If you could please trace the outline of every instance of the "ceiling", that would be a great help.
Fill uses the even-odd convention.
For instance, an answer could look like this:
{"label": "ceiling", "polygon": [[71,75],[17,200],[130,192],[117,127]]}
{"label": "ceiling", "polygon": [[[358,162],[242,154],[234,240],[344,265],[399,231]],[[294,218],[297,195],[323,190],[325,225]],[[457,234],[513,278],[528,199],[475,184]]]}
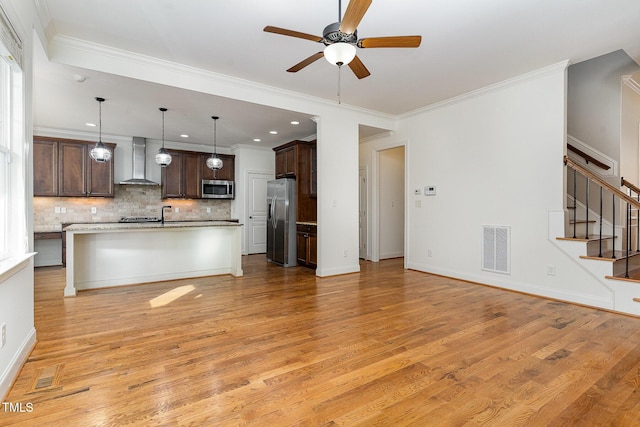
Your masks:
{"label": "ceiling", "polygon": [[[568,59],[574,64],[621,48],[640,64],[640,4],[639,0],[414,0],[392,1],[374,0],[358,27],[359,38],[398,35],[422,35],[422,45],[416,49],[358,49],[358,55],[372,75],[359,81],[346,66],[341,71],[341,103],[396,116]],[[321,59],[295,74],[285,70],[323,48],[320,43],[263,32],[266,24],[321,36],[325,26],[338,20],[338,0],[108,0],[35,0],[50,37],[65,36],[239,78],[282,89],[337,102],[338,68]],[[238,101],[50,62],[40,49],[34,63],[34,123],[36,128],[91,132],[84,123],[98,119],[97,95],[108,99],[103,105],[103,133],[161,139],[161,107],[168,108],[165,118],[167,140],[203,144],[212,143],[212,115],[218,115],[218,145],[253,144],[272,146],[294,139],[304,139],[315,135],[315,124],[308,115]],[[382,130],[361,127],[361,138]],[[86,79],[80,84],[76,75]],[[300,125],[289,124],[296,119]]]}

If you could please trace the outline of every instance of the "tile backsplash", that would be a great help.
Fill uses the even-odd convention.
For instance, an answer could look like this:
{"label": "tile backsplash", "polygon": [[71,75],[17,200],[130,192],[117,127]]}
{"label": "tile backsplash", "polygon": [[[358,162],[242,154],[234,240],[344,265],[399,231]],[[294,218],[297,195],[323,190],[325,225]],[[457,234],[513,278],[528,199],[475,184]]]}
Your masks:
{"label": "tile backsplash", "polygon": [[[172,209],[165,210],[165,219],[174,221],[207,220],[231,220],[231,200],[185,199],[161,199],[161,186],[127,185],[115,184],[113,198],[53,197],[34,197],[34,231],[54,231],[61,230],[61,224],[67,223],[116,222],[122,217],[160,217],[162,206],[171,205]],[[177,207],[180,212],[174,212]],[[91,212],[95,207],[95,213]]]}

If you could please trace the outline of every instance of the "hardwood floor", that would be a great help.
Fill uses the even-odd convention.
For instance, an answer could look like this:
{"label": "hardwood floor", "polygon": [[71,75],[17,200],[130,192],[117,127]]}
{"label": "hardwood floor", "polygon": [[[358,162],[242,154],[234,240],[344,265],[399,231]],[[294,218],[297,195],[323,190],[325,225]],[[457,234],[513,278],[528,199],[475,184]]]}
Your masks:
{"label": "hardwood floor", "polygon": [[285,269],[265,263],[264,256],[243,257],[244,277],[219,276],[82,292],[75,298],[63,298],[64,270],[57,268],[36,268],[35,316],[38,342],[5,401],[33,410],[21,412],[0,411],[0,425],[33,426],[211,425],[302,426],[355,425],[405,426],[492,425],[499,426],[638,425],[640,418],[640,319],[486,287],[403,269],[401,259],[362,264],[362,273],[319,279],[312,270],[299,267]]}

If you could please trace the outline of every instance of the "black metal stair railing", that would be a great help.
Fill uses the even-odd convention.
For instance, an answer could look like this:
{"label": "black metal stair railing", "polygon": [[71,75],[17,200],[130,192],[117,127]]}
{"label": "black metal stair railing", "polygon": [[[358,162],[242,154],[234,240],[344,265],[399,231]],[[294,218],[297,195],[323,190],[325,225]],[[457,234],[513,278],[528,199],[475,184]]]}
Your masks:
{"label": "black metal stair railing", "polygon": [[573,170],[573,192],[572,196],[574,201],[573,226],[573,238],[577,238],[577,182],[578,174],[585,178],[585,238],[589,239],[589,215],[590,181],[599,186],[599,229],[598,233],[599,243],[599,257],[603,257],[602,247],[603,235],[603,206],[604,190],[611,194],[612,206],[612,226],[614,243],[612,253],[612,258],[616,259],[615,250],[616,200],[626,203],[625,236],[624,250],[625,256],[625,277],[629,278],[629,271],[630,267],[629,262],[633,244],[632,231],[632,208],[636,209],[636,222],[637,234],[636,239],[635,252],[640,252],[640,189],[622,178],[622,185],[628,189],[628,194],[613,186],[603,179],[589,170],[571,160],[566,156],[564,156],[564,164]]}

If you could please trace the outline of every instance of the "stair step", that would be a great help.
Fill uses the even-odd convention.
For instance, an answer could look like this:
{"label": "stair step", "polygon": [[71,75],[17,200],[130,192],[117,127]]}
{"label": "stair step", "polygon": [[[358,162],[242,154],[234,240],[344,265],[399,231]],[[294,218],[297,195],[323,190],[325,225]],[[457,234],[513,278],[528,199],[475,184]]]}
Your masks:
{"label": "stair step", "polygon": [[624,274],[608,276],[605,276],[605,278],[613,280],[618,280],[632,282],[636,283],[640,283],[640,268],[629,272],[629,277],[625,277],[625,275]]}
{"label": "stair step", "polygon": [[[615,250],[615,251],[608,250],[602,252],[602,257],[597,255],[593,256],[585,255],[579,257],[585,259],[599,260],[606,261],[611,261],[613,262],[626,259],[627,255],[626,251]],[[640,252],[634,251],[629,253],[629,258],[640,256]],[[640,269],[639,272],[640,275]]]}
{"label": "stair step", "polygon": [[[584,242],[591,242],[600,240],[599,235],[589,235],[587,236],[567,237],[558,237],[555,239],[560,240],[566,240]],[[603,235],[602,238],[604,240],[614,239],[615,237],[616,236],[607,235]]]}
{"label": "stair step", "polygon": [[596,223],[596,220],[574,220],[570,220],[569,224],[581,224],[590,223],[588,224]]}

